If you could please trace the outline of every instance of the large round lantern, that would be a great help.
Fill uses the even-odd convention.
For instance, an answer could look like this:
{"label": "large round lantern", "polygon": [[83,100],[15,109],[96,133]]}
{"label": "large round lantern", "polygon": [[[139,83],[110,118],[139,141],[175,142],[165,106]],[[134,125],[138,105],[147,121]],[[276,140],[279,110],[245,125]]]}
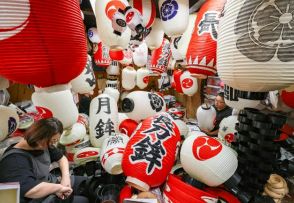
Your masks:
{"label": "large round lantern", "polygon": [[293,16],[293,9],[290,1],[278,2],[280,1],[261,2],[255,1],[244,0],[240,1],[228,1],[224,10],[224,16],[221,18],[220,23],[218,43],[218,71],[219,75],[224,82],[230,86],[237,89],[247,91],[262,92],[280,89],[294,84],[294,74],[293,70],[294,60],[294,53],[292,50],[294,47],[292,30]]}
{"label": "large round lantern", "polygon": [[19,124],[19,117],[15,108],[6,106],[0,105],[0,115],[1,113],[0,120],[0,141],[4,140],[7,136],[11,134],[18,128]]}
{"label": "large round lantern", "polygon": [[94,61],[97,66],[106,67],[110,65],[111,61],[109,54],[109,48],[106,46],[101,42],[97,44],[97,48],[94,52],[93,58],[94,56]]}
{"label": "large round lantern", "polygon": [[129,66],[128,66],[122,70],[122,87],[127,90],[129,90],[133,89],[136,85],[136,74],[137,74],[135,69],[133,67]]}
{"label": "large round lantern", "polygon": [[123,99],[122,104],[122,109],[126,114],[129,118],[134,119],[132,120],[140,121],[156,114],[157,113],[166,111],[166,107],[164,99],[159,95],[158,94],[145,91],[134,91],[130,93]]}
{"label": "large round lantern", "polygon": [[202,6],[197,14],[197,18],[195,24],[194,31],[191,38],[186,55],[187,65],[191,73],[194,73],[208,75],[214,75],[216,72],[216,50],[218,29],[219,19],[220,15],[226,1],[227,0],[207,0]]}
{"label": "large round lantern", "polygon": [[167,176],[171,170],[175,160],[177,147],[180,140],[180,135],[177,127],[170,116],[166,113],[160,113],[143,121],[133,134],[128,143],[123,158],[122,166],[124,174],[127,175],[126,182],[138,189],[144,191],[148,191],[150,187],[155,187],[161,185],[165,181]]}
{"label": "large round lantern", "polygon": [[161,46],[164,35],[164,32],[162,28],[162,24],[160,19],[156,18],[151,28],[151,30],[150,32],[145,39],[145,41],[149,49],[152,50],[159,48]]}
{"label": "large round lantern", "polygon": [[162,74],[160,73],[166,72],[168,64],[169,64],[170,57],[171,55],[170,44],[168,40],[164,38],[163,40],[160,48],[153,50],[151,58],[151,69],[153,73]]}
{"label": "large round lantern", "polygon": [[190,72],[187,70],[183,72],[180,77],[181,87],[185,95],[192,96],[196,93],[198,89],[198,85],[197,80],[196,78],[191,76]]}
{"label": "large round lantern", "polygon": [[[87,58],[86,38],[78,1],[74,0],[47,1],[29,0],[25,0],[14,2],[8,0],[0,1],[0,12],[3,16],[0,17],[0,56],[1,60],[0,67],[0,75],[10,80],[25,84],[32,84],[43,87],[67,83],[81,73],[86,64]],[[47,8],[51,8],[49,12]]]}
{"label": "large round lantern", "polygon": [[75,93],[84,94],[93,92],[93,91],[96,86],[96,79],[93,71],[92,64],[92,59],[90,55],[88,55],[88,60],[86,66],[81,74],[77,77],[71,81],[72,89]]}
{"label": "large round lantern", "polygon": [[70,128],[64,130],[61,136],[59,141],[60,143],[61,144],[65,146],[70,146],[79,143],[83,140],[86,135],[86,127],[84,124],[80,123],[76,122],[78,123],[73,124]]}
{"label": "large round lantern", "polygon": [[102,1],[96,1],[95,9],[96,11],[96,20],[98,32],[100,38],[105,45],[109,46],[111,50],[122,50],[127,48],[131,35],[131,30],[127,26],[126,22],[126,18],[124,14],[124,11],[129,4],[127,0],[104,0]]}
{"label": "large round lantern", "polygon": [[143,89],[147,87],[149,82],[149,70],[146,68],[141,68],[137,70],[136,81],[136,85],[141,89]]}
{"label": "large round lantern", "polygon": [[188,137],[184,141],[180,152],[181,162],[184,169],[190,176],[196,179],[209,186],[216,186],[220,185],[226,181],[234,174],[236,170],[238,165],[238,161],[236,156],[233,151],[227,146],[223,144],[217,140],[211,137],[203,135],[204,136],[194,135],[193,134]]}
{"label": "large round lantern", "polygon": [[147,29],[151,27],[155,19],[156,15],[156,9],[155,4],[153,0],[131,0],[130,3],[131,6],[138,10],[141,14],[143,18],[143,23],[142,23],[145,28],[147,28]]}
{"label": "large round lantern", "polygon": [[93,99],[92,100],[90,106],[90,126],[89,124],[90,138],[91,144],[96,147],[101,147],[104,140],[108,137],[112,135],[116,132],[118,132],[118,110],[116,102],[114,98],[106,94],[101,94]]}
{"label": "large round lantern", "polygon": [[203,129],[212,130],[214,127],[214,123],[216,116],[216,111],[213,106],[210,106],[206,104],[202,104],[204,105],[199,106],[196,112],[196,115],[198,123],[199,128]]}
{"label": "large round lantern", "polygon": [[159,5],[160,15],[164,32],[169,36],[179,36],[184,33],[187,28],[189,20],[189,0],[159,0],[158,5]]}
{"label": "large round lantern", "polygon": [[133,60],[135,65],[141,67],[145,66],[147,63],[148,52],[148,48],[145,42],[144,42],[136,48],[134,49],[133,56]]}

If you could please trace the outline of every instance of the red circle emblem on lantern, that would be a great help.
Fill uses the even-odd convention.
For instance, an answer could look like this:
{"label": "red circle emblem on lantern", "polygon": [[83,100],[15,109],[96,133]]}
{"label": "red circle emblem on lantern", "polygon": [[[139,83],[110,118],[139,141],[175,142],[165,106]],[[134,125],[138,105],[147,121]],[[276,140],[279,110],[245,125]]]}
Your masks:
{"label": "red circle emblem on lantern", "polygon": [[150,83],[149,82],[149,76],[145,76],[143,79],[143,82],[146,84]]}
{"label": "red circle emblem on lantern", "polygon": [[221,152],[222,148],[222,144],[220,142],[213,138],[206,136],[199,136],[194,140],[193,147],[193,154],[196,159],[202,161],[204,161],[214,157]]}
{"label": "red circle emblem on lantern", "polygon": [[190,78],[185,78],[182,82],[183,87],[185,88],[189,88],[193,86],[193,80]]}
{"label": "red circle emblem on lantern", "polygon": [[105,12],[106,14],[110,20],[111,20],[113,16],[118,9],[124,10],[126,7],[124,3],[119,0],[112,0],[106,5]]}

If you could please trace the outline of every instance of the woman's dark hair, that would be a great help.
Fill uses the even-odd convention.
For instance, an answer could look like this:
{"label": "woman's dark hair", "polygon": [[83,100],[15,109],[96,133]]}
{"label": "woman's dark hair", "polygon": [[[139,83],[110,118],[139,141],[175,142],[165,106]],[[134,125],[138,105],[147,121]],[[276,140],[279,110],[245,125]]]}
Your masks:
{"label": "woman's dark hair", "polygon": [[224,100],[224,92],[220,92],[216,95],[222,97]]}
{"label": "woman's dark hair", "polygon": [[24,134],[24,138],[31,147],[33,147],[33,148],[38,146],[38,145],[37,141],[46,140],[48,144],[50,140],[54,135],[58,134],[62,134],[63,130],[63,126],[61,122],[56,118],[49,118],[45,119],[42,119],[32,124],[29,129],[28,128]]}

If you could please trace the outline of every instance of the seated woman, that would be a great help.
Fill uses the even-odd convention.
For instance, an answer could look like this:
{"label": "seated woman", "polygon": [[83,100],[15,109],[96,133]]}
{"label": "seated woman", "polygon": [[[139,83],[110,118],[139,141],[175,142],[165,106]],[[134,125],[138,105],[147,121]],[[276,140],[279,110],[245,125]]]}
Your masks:
{"label": "seated woman", "polygon": [[[55,118],[50,118],[46,119],[42,119],[36,122],[25,132],[24,139],[8,148],[0,159],[0,182],[20,182],[20,203],[31,202],[57,202],[61,199],[66,199],[69,197],[75,202],[85,203],[88,202],[88,198],[81,196],[75,196],[72,198],[72,194],[73,190],[77,190],[78,186],[84,179],[84,177],[78,177],[71,180],[69,172],[69,166],[67,158],[62,154],[60,150],[53,146],[57,143],[63,131],[63,127],[61,122]],[[57,178],[51,175],[49,169],[51,162],[56,162],[58,162],[61,172],[61,178],[60,182],[57,182]]]}

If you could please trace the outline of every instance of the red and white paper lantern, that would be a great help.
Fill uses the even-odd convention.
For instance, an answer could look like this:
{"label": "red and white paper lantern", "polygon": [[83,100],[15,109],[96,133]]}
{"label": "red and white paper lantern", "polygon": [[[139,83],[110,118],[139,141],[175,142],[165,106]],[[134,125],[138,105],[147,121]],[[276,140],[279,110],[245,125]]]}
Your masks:
{"label": "red and white paper lantern", "polygon": [[145,39],[145,41],[149,49],[152,50],[156,49],[160,47],[162,43],[164,35],[164,30],[163,32],[162,24],[160,19],[156,18],[151,28],[151,30],[150,32]]}
{"label": "red and white paper lantern", "polygon": [[132,63],[133,55],[133,51],[129,48],[123,50],[124,56],[124,58],[123,59],[119,61],[122,65],[126,65],[126,66],[131,64]]}
{"label": "red and white paper lantern", "polygon": [[196,112],[196,116],[198,123],[199,128],[202,129],[206,129],[210,131],[211,130],[214,128],[214,124],[216,116],[216,111],[214,107],[206,104],[201,104],[203,105],[199,106]]}
{"label": "red and white paper lantern", "polygon": [[[227,0],[207,0],[202,6],[197,14],[197,18],[195,24],[194,31],[191,38],[186,55],[187,65],[191,73],[201,74],[208,75],[214,75],[216,72],[216,57],[217,39],[219,19],[222,10],[226,1]],[[227,50],[227,46],[223,48]]]}
{"label": "red and white paper lantern", "polygon": [[137,127],[138,126],[138,122],[134,120],[128,118],[124,120],[119,124],[119,131],[124,134],[128,135],[130,138],[131,136]]}
{"label": "red and white paper lantern", "polygon": [[99,43],[98,43],[96,52],[94,53],[93,58],[94,56],[94,61],[97,66],[106,67],[110,65],[111,61],[109,54],[109,48],[106,46],[101,42]]}
{"label": "red and white paper lantern", "polygon": [[238,165],[238,161],[236,156],[234,152],[227,146],[223,144],[217,140],[213,138],[208,136],[191,135],[186,138],[182,145],[180,154],[181,160],[182,165],[185,171],[192,177],[196,179],[209,186],[218,186],[226,181],[234,174],[236,170]]}
{"label": "red and white paper lantern", "polygon": [[16,131],[19,125],[19,117],[15,108],[6,106],[0,105],[0,115],[1,113],[0,120],[0,141],[4,140],[7,136],[12,134],[12,133]]}
{"label": "red and white paper lantern", "polygon": [[123,60],[124,56],[123,50],[109,50],[109,55],[112,60],[118,61]]}
{"label": "red and white paper lantern", "polygon": [[238,120],[237,116],[232,116],[234,115],[225,118],[221,121],[219,126],[218,137],[223,144],[230,146],[231,143],[236,141],[236,136],[237,130],[235,130],[235,126],[237,122],[238,124]]}
{"label": "red and white paper lantern", "polygon": [[65,145],[66,155],[66,156],[70,162],[73,162],[74,161],[74,157],[75,153],[76,153],[80,150],[85,148],[90,147],[91,143],[90,142],[89,136],[87,135],[83,137],[83,139],[78,142],[69,144],[67,145]]}
{"label": "red and white paper lantern", "polygon": [[129,90],[133,89],[136,85],[136,77],[137,73],[135,69],[131,66],[128,66],[122,70],[122,87],[127,90]]}
{"label": "red and white paper lantern", "polygon": [[90,106],[90,123],[89,127],[90,137],[91,144],[96,147],[101,147],[104,140],[108,137],[112,135],[116,132],[118,132],[118,109],[117,104],[114,98],[106,94],[101,94],[93,99],[92,100]]}
{"label": "red and white paper lantern", "polygon": [[116,61],[111,61],[111,64],[107,67],[106,71],[108,75],[119,75],[120,73],[119,63]]}
{"label": "red and white paper lantern", "polygon": [[105,0],[103,1],[96,1],[95,9],[96,11],[96,22],[99,36],[103,43],[108,46],[112,50],[122,50],[127,48],[131,35],[131,30],[127,27],[126,23],[126,19],[124,14],[124,10],[129,6],[128,0]]}
{"label": "red and white paper lantern", "polygon": [[122,104],[122,109],[126,114],[128,117],[136,121],[140,121],[156,114],[157,113],[166,111],[166,107],[164,99],[159,95],[158,94],[145,91],[134,91],[130,93],[123,99]]}
{"label": "red and white paper lantern", "polygon": [[[75,0],[46,1],[32,0],[23,0],[15,2],[8,0],[2,0],[0,3],[0,13],[4,15],[0,17],[0,56],[1,60],[0,69],[0,75],[12,81],[27,84],[31,84],[43,87],[67,83],[81,73],[86,64],[87,55],[86,38],[84,30],[84,25],[81,17],[79,3]],[[49,12],[47,8],[51,8]]]}
{"label": "red and white paper lantern", "polygon": [[145,42],[144,42],[136,48],[134,49],[133,56],[133,61],[136,66],[142,67],[146,65],[147,63],[148,52],[148,48]]}
{"label": "red and white paper lantern", "polygon": [[138,189],[144,191],[148,191],[150,187],[155,187],[161,185],[165,181],[167,176],[171,170],[175,160],[177,145],[180,141],[180,135],[177,127],[170,116],[166,113],[160,113],[143,121],[134,133],[127,145],[123,158],[122,166],[124,174],[127,175],[126,182]]}
{"label": "red and white paper lantern", "polygon": [[136,81],[136,85],[141,89],[143,89],[147,87],[149,82],[149,70],[146,68],[141,68],[137,70]]}
{"label": "red and white paper lantern", "polygon": [[167,67],[171,56],[170,43],[167,39],[164,38],[163,40],[160,48],[153,50],[151,58],[151,69],[153,73],[161,74],[162,73],[167,71]]}
{"label": "red and white paper lantern", "polygon": [[178,69],[174,71],[173,74],[172,81],[173,79],[172,83],[172,87],[179,93],[183,93],[183,91],[181,83],[181,75],[182,75],[184,71],[180,69]]}
{"label": "red and white paper lantern", "polygon": [[148,29],[149,28],[152,26],[156,16],[156,9],[155,4],[153,0],[130,0],[130,5],[139,11],[142,16],[143,20],[143,21],[142,25],[146,28]]}
{"label": "red and white paper lantern", "polygon": [[197,80],[196,78],[191,76],[190,72],[187,70],[183,72],[180,77],[181,87],[185,95],[192,96],[196,93],[198,89],[198,85]]}
{"label": "red and white paper lantern", "polygon": [[189,0],[159,0],[158,4],[163,28],[164,32],[169,36],[179,36],[183,34],[187,28],[189,20]]}
{"label": "red and white paper lantern", "polygon": [[96,161],[97,161],[100,155],[100,149],[98,148],[91,147],[87,147],[82,149],[81,149],[77,151],[74,155],[73,159],[74,163],[78,166],[86,164],[87,162]]}
{"label": "red and white paper lantern", "polygon": [[278,1],[262,2],[243,0],[241,1],[228,1],[225,7],[223,16],[220,20],[220,27],[218,41],[218,50],[217,54],[218,62],[218,72],[223,82],[234,88],[245,91],[264,92],[274,90],[282,89],[294,83],[294,74],[293,69],[294,61],[292,25],[293,19],[293,11],[292,4],[289,0],[282,3]]}
{"label": "red and white paper lantern", "polygon": [[59,141],[60,143],[61,144],[65,146],[73,145],[77,143],[81,142],[81,140],[83,140],[86,135],[86,127],[84,124],[80,123],[75,123],[69,128],[64,130],[61,136]]}

